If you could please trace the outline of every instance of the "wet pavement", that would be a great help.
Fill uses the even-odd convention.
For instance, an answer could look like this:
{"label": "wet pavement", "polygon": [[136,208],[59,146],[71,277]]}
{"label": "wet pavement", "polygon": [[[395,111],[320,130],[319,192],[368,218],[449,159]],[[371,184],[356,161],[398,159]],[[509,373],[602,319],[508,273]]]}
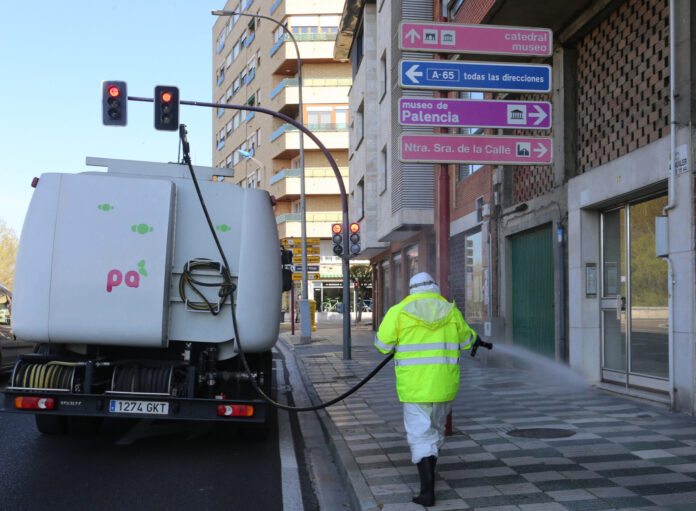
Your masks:
{"label": "wet pavement", "polygon": [[[460,391],[454,403],[452,418],[453,434],[446,439],[437,464],[435,505],[428,510],[542,511],[639,510],[696,510],[696,418],[671,412],[664,406],[613,394],[529,365],[524,367],[481,350],[475,359],[465,354],[461,359],[462,374]],[[318,413],[355,509],[397,511],[424,509],[410,500],[420,487],[417,469],[411,462],[402,419],[402,407],[396,395],[393,362],[389,362],[369,383],[343,401]],[[352,360],[343,360],[341,323],[320,323],[309,344],[300,344],[299,327],[293,336],[286,324],[280,338],[293,352],[308,392],[315,402],[330,400],[354,386],[384,358],[373,346],[374,333],[368,324],[352,327]]]}

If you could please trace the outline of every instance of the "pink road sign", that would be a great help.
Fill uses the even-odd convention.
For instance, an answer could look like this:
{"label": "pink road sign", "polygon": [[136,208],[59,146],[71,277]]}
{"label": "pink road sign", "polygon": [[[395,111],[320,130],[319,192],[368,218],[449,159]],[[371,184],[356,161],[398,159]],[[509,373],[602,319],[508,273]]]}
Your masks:
{"label": "pink road sign", "polygon": [[466,127],[546,129],[551,128],[551,104],[547,102],[443,99],[417,98],[400,98],[399,103],[399,120],[402,125],[419,126]]}
{"label": "pink road sign", "polygon": [[552,52],[552,33],[550,29],[522,27],[483,25],[466,25],[446,23],[417,23],[401,22],[400,49],[404,50],[440,53],[470,53],[504,55],[550,56]]}
{"label": "pink road sign", "polygon": [[532,137],[497,136],[431,135],[409,135],[403,134],[400,140],[400,158],[402,162],[474,164],[529,165],[552,164],[552,146],[550,138]]}

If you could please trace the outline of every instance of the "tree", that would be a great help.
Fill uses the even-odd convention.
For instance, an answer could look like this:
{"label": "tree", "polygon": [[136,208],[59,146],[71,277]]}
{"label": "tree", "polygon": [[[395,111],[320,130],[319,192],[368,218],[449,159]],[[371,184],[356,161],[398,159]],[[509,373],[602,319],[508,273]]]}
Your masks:
{"label": "tree", "polygon": [[367,298],[369,296],[367,291],[372,282],[372,271],[370,265],[352,265],[350,268],[350,277],[351,283],[358,282],[357,292],[357,296],[356,300],[358,304],[356,314],[357,322],[361,321],[362,306],[361,306],[363,298]]}
{"label": "tree", "polygon": [[7,226],[6,222],[0,218],[0,283],[11,290],[13,285],[16,256],[19,241],[17,235],[14,230]]}

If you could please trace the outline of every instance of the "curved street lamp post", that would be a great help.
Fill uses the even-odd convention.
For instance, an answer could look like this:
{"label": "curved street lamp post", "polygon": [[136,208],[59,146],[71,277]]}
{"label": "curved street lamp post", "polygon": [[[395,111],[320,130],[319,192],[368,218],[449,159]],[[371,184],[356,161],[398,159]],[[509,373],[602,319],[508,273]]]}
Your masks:
{"label": "curved street lamp post", "polygon": [[[301,224],[302,278],[302,298],[300,302],[301,334],[301,343],[311,342],[311,335],[310,316],[308,294],[306,226],[305,170],[304,153],[304,135],[300,133],[299,147],[300,153],[300,202]],[[212,14],[218,16],[244,16],[254,18],[260,18],[269,20],[280,26],[287,35],[292,39],[296,52],[298,64],[298,86],[299,120],[300,124],[304,124],[303,120],[302,73],[302,64],[296,39],[288,28],[280,22],[269,16],[232,11],[220,10],[213,10]]]}

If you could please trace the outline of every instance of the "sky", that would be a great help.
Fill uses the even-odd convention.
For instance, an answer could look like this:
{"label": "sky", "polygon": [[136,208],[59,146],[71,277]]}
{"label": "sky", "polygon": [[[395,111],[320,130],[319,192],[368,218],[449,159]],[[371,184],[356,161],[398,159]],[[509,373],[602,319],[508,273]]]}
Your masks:
{"label": "sky", "polygon": [[[178,132],[155,131],[153,103],[128,102],[128,123],[126,127],[103,126],[101,116],[101,81],[120,80],[127,82],[129,96],[152,97],[155,85],[174,85],[179,87],[181,100],[212,101],[212,28],[217,18],[209,13],[224,6],[225,1],[193,0],[67,0],[63,2],[38,1],[29,3],[6,0],[0,2],[0,218],[19,235],[32,193],[31,180],[46,172],[76,172],[101,170],[84,164],[87,156],[166,162],[178,160]],[[211,166],[212,144],[212,109],[183,105],[180,110],[180,122],[187,126],[193,164]]]}

